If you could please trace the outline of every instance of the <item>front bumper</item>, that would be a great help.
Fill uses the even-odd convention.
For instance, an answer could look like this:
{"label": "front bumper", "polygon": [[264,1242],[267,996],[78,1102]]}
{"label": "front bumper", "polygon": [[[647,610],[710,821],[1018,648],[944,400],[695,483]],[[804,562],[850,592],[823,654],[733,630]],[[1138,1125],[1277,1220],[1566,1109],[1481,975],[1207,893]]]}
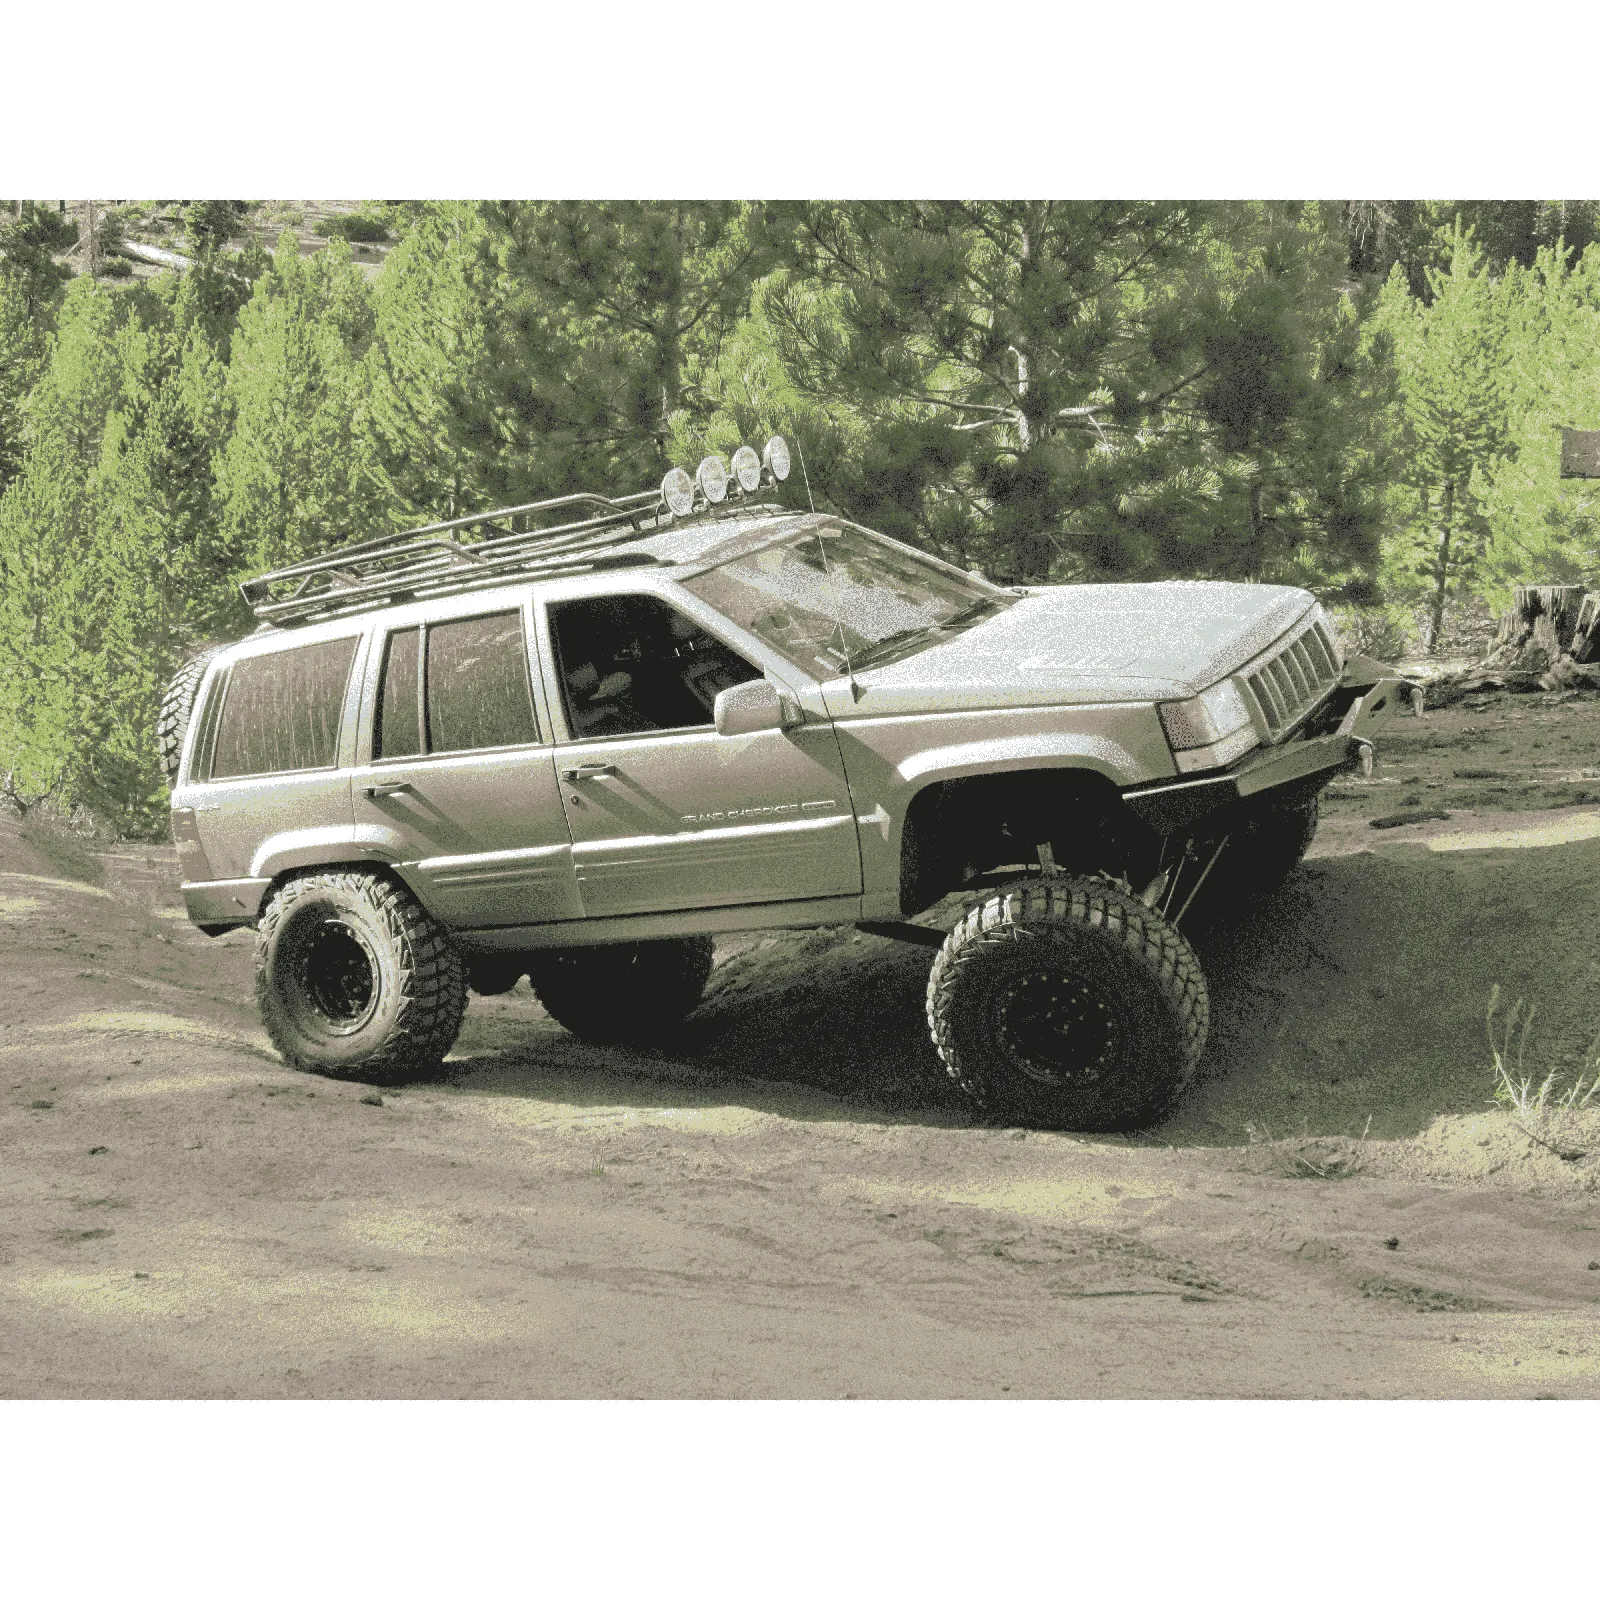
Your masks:
{"label": "front bumper", "polygon": [[1137,816],[1160,835],[1183,831],[1224,806],[1275,791],[1287,802],[1308,799],[1340,773],[1370,760],[1373,733],[1407,704],[1420,711],[1421,688],[1399,677],[1353,674],[1347,669],[1345,682],[1309,726],[1316,730],[1273,747],[1260,747],[1225,770],[1195,778],[1125,789],[1122,799]]}

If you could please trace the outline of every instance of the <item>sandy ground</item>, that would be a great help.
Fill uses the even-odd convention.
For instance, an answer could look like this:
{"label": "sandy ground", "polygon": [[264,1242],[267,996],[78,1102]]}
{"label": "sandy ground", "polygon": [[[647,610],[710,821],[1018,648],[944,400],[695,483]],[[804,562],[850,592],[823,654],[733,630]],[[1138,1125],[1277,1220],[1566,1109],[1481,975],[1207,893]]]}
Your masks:
{"label": "sandy ground", "polygon": [[1377,833],[1334,801],[1315,855],[1260,917],[1201,946],[1214,986],[1215,1030],[1196,1085],[1170,1122],[1137,1139],[1088,1139],[981,1125],[944,1085],[921,1018],[928,953],[844,930],[728,940],[706,1004],[671,1055],[581,1046],[548,1020],[526,990],[473,1004],[446,1077],[384,1094],[284,1070],[258,1028],[250,998],[250,934],[209,941],[181,918],[170,851],[129,846],[89,859],[0,822],[0,1395],[69,1397],[743,1397],[1600,1396],[1600,1158],[1558,1160],[1492,1107],[1484,1015],[1491,984],[1541,1006],[1533,1051],[1558,1066],[1582,1062],[1600,982],[1588,887],[1600,872],[1600,811],[1461,816]]}

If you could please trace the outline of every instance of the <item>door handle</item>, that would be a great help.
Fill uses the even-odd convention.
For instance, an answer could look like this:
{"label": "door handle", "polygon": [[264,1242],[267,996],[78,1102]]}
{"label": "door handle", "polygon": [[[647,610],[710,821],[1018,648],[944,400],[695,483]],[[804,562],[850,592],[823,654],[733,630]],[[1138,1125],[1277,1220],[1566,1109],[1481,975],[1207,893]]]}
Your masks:
{"label": "door handle", "polygon": [[365,795],[373,800],[388,798],[397,794],[414,792],[411,784],[406,781],[378,783],[366,786],[364,790]]}
{"label": "door handle", "polygon": [[585,780],[616,775],[618,770],[614,764],[604,763],[591,763],[565,768],[561,772],[561,776],[567,783],[574,783]]}

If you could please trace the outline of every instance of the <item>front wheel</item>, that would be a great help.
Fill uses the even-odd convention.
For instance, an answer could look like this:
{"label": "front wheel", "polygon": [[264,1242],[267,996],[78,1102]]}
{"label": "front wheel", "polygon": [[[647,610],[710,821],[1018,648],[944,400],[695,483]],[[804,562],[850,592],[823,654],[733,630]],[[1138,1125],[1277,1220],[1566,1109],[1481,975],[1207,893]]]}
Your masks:
{"label": "front wheel", "polygon": [[713,966],[713,942],[707,936],[551,951],[528,957],[530,983],[549,1015],[575,1036],[596,1043],[645,1044],[686,1017],[700,1001]]}
{"label": "front wheel", "polygon": [[363,872],[312,873],[289,880],[272,896],[258,927],[255,974],[257,998],[264,1027],[288,1064],[299,1069],[378,1083],[393,1083],[435,1072],[457,1037],[466,1005],[466,973],[460,954],[445,933],[405,889],[383,877]]}
{"label": "front wheel", "polygon": [[1000,1117],[1030,1126],[1091,1131],[1132,1129],[1150,1124],[1170,1107],[1192,1076],[1204,1045],[1210,1011],[1205,980],[1189,942],[1156,912],[1101,880],[1054,878],[1010,885],[973,907],[947,938],[930,973],[927,1008],[932,1037],[951,1078],[976,1101]]}

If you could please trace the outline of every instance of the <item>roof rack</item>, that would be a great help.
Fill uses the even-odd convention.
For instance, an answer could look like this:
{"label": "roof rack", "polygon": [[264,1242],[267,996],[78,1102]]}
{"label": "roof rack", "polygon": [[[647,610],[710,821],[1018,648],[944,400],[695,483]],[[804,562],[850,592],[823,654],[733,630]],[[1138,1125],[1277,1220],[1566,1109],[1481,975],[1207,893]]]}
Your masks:
{"label": "roof rack", "polygon": [[[239,589],[259,620],[279,624],[329,618],[397,601],[490,585],[532,573],[569,573],[609,566],[655,563],[655,555],[625,547],[675,521],[656,489],[614,499],[590,493],[573,494],[448,520],[362,542],[243,581]],[[595,511],[590,517],[532,530],[518,530],[514,520],[578,506]]]}

